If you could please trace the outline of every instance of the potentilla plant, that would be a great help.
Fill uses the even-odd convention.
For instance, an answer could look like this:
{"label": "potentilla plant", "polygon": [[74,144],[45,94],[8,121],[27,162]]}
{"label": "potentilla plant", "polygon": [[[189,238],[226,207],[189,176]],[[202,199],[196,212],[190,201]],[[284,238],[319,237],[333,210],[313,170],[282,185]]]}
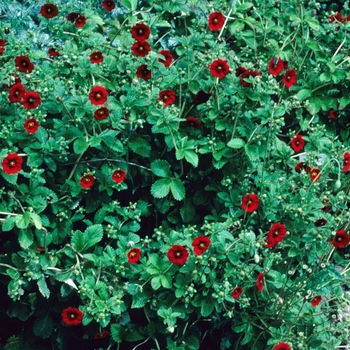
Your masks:
{"label": "potentilla plant", "polygon": [[179,1],[155,2],[151,0],[91,1],[27,1],[0,4],[1,15],[0,45],[1,113],[0,256],[2,307],[1,345],[5,350],[26,349],[249,349],[258,350],[343,349],[349,344],[348,289],[350,232],[349,49],[350,14],[347,0],[338,6],[312,1]]}

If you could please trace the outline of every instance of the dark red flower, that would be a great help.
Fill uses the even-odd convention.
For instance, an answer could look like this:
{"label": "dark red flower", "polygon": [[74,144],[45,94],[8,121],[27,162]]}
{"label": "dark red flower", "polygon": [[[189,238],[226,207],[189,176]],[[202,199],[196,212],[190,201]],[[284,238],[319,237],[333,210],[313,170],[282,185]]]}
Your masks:
{"label": "dark red flower", "polygon": [[127,253],[128,261],[131,264],[133,264],[140,261],[141,255],[141,250],[138,248],[133,248]]}
{"label": "dark red flower", "polygon": [[112,0],[103,0],[102,5],[104,9],[108,11],[112,11],[115,7],[115,2]]}
{"label": "dark red flower", "polygon": [[205,92],[201,90],[193,97],[193,102],[195,105],[199,105],[207,102],[209,99],[211,95],[211,93],[205,93]]}
{"label": "dark red flower", "polygon": [[297,134],[291,141],[291,145],[292,149],[296,152],[298,152],[302,151],[305,145],[305,142],[301,134]]}
{"label": "dark red flower", "polygon": [[100,121],[107,118],[109,114],[109,111],[107,107],[102,107],[98,109],[94,112],[94,118],[99,121]]}
{"label": "dark red flower", "polygon": [[187,250],[184,246],[180,245],[173,245],[168,251],[167,255],[170,262],[174,264],[181,265],[185,264],[187,260],[189,254]]}
{"label": "dark red flower", "polygon": [[226,76],[229,72],[230,68],[228,65],[226,60],[218,59],[214,61],[213,61],[211,65],[210,66],[210,72],[212,75],[213,76],[219,78],[219,79],[223,78],[227,77]]}
{"label": "dark red flower", "polygon": [[328,114],[330,119],[334,119],[333,120],[337,119],[337,115],[335,111],[333,110],[335,109],[330,109]]}
{"label": "dark red flower", "polygon": [[261,292],[263,290],[265,283],[265,277],[263,273],[259,273],[258,275],[255,283],[257,287],[259,292]]}
{"label": "dark red flower", "polygon": [[126,176],[126,171],[121,169],[118,169],[114,171],[112,175],[112,180],[116,182],[116,183],[120,183],[123,182]]}
{"label": "dark red flower", "polygon": [[33,134],[37,132],[39,127],[39,122],[34,118],[29,118],[31,119],[27,119],[24,123],[24,127],[27,132],[31,134]]}
{"label": "dark red flower", "polygon": [[209,15],[208,26],[211,31],[217,31],[223,27],[225,20],[225,19],[224,15],[220,12],[214,12]]}
{"label": "dark red flower", "polygon": [[261,74],[256,70],[251,71],[247,70],[246,71],[242,73],[240,77],[241,77],[240,84],[244,87],[252,87],[253,85],[253,84],[246,81],[244,79],[251,77],[261,76]]}
{"label": "dark red flower", "polygon": [[48,50],[48,54],[52,57],[58,57],[60,55],[58,51],[57,51],[53,48],[49,48]]}
{"label": "dark red flower", "polygon": [[2,54],[5,50],[6,41],[2,39],[0,39],[0,54]]}
{"label": "dark red flower", "polygon": [[95,176],[94,178],[93,174],[86,174],[80,178],[80,183],[81,187],[87,189],[87,188],[91,188],[93,185],[95,180]]}
{"label": "dark red flower", "polygon": [[329,242],[331,242],[336,248],[342,248],[350,243],[350,236],[343,230],[338,230],[333,240]]}
{"label": "dark red flower", "polygon": [[166,58],[164,59],[158,58],[158,62],[164,63],[163,64],[165,67],[170,66],[171,63],[173,58],[172,54],[167,50],[161,50],[161,51],[157,53],[160,54],[164,56]]}
{"label": "dark red flower", "polygon": [[232,292],[232,296],[234,299],[238,299],[241,295],[243,291],[243,288],[239,286],[237,288],[236,286]]}
{"label": "dark red flower", "polygon": [[315,296],[311,301],[312,306],[314,306],[314,307],[318,305],[319,305],[320,301],[321,303],[322,297],[320,296]]}
{"label": "dark red flower", "polygon": [[158,101],[162,101],[165,107],[170,105],[174,103],[176,98],[173,90],[164,90],[159,93]]}
{"label": "dark red flower", "polygon": [[[325,206],[321,209],[323,212],[327,212],[331,209],[331,205],[327,205]],[[329,202],[329,200],[328,199],[324,199],[323,201],[322,199],[322,204],[330,203]]]}
{"label": "dark red flower", "polygon": [[324,226],[327,222],[327,220],[323,218],[319,218],[321,219],[317,219],[314,223],[315,226],[318,227]]}
{"label": "dark red flower", "polygon": [[96,87],[93,87],[89,95],[89,99],[92,105],[100,105],[104,104],[107,100],[108,96],[108,94],[107,90],[103,87],[99,86],[94,86]]}
{"label": "dark red flower", "polygon": [[23,95],[22,105],[27,109],[33,109],[37,108],[40,104],[40,96],[38,93],[34,92],[26,92],[24,96]]}
{"label": "dark red flower", "polygon": [[349,152],[345,152],[344,154],[343,167],[344,172],[348,172],[350,168],[350,154]]}
{"label": "dark red flower", "polygon": [[202,254],[209,248],[211,241],[209,238],[203,235],[198,237],[197,237],[193,240],[192,245],[194,248],[194,252],[196,255],[200,255]]}
{"label": "dark red flower", "polygon": [[295,69],[291,69],[287,70],[282,80],[283,83],[288,89],[296,83],[296,73]]}
{"label": "dark red flower", "polygon": [[290,346],[286,343],[282,342],[280,343],[275,345],[274,349],[272,350],[291,350]]}
{"label": "dark red flower", "polygon": [[150,34],[150,28],[146,25],[141,23],[137,23],[139,24],[134,25],[131,30],[132,37],[139,42],[144,42],[149,38]]}
{"label": "dark red flower", "polygon": [[274,247],[277,243],[284,239],[284,238],[286,234],[287,230],[284,224],[278,223],[272,225],[268,233],[266,241],[265,248],[270,248]]}
{"label": "dark red flower", "polygon": [[67,18],[67,20],[73,23],[74,21],[75,23],[75,21],[79,15],[80,14],[76,12],[72,12],[68,14],[66,18]]}
{"label": "dark red flower", "polygon": [[40,13],[43,17],[48,18],[52,18],[58,15],[58,9],[56,5],[49,3],[44,5],[41,8]]}
{"label": "dark red flower", "polygon": [[25,73],[30,73],[33,71],[34,67],[30,60],[27,56],[17,56],[15,59],[15,64],[18,68],[19,71]]}
{"label": "dark red flower", "polygon": [[185,123],[189,126],[200,129],[201,125],[200,121],[193,116],[190,116],[186,118],[186,122]]}
{"label": "dark red flower", "polygon": [[86,22],[86,17],[84,15],[80,15],[80,13],[75,20],[75,26],[77,27],[81,27],[85,26]]}
{"label": "dark red flower", "polygon": [[275,57],[270,60],[268,68],[269,73],[273,75],[273,76],[277,76],[283,71],[284,67],[283,60],[277,57]]}
{"label": "dark red flower", "polygon": [[102,53],[98,51],[94,51],[90,56],[90,62],[94,64],[101,64],[99,63],[103,62],[104,57]]}
{"label": "dark red flower", "polygon": [[308,173],[312,170],[311,169],[307,164],[303,162],[300,162],[296,165],[295,170],[296,172],[301,173],[302,169],[303,170]]}
{"label": "dark red flower", "polygon": [[7,174],[15,174],[19,172],[22,168],[22,164],[23,160],[21,156],[20,156],[16,153],[10,153],[3,159],[2,164],[3,171]]}
{"label": "dark red flower", "polygon": [[235,73],[236,77],[238,77],[242,75],[243,73],[247,71],[247,69],[241,66],[240,65],[237,69],[236,67],[236,71]]}
{"label": "dark red flower", "polygon": [[247,194],[242,198],[242,202],[241,205],[242,209],[249,213],[256,211],[259,205],[259,199],[257,195],[255,194]]}
{"label": "dark red flower", "polygon": [[320,169],[318,168],[313,168],[312,170],[311,168],[309,175],[310,173],[310,178],[313,182],[317,182],[321,178]]}
{"label": "dark red flower", "polygon": [[9,99],[12,103],[19,102],[24,96],[26,92],[25,89],[21,83],[17,83],[17,84],[12,85],[9,91]]}
{"label": "dark red flower", "polygon": [[136,72],[137,77],[142,79],[146,81],[152,78],[152,74],[151,70],[149,70],[146,64],[144,64],[139,66]]}
{"label": "dark red flower", "polygon": [[65,309],[64,309],[61,314],[62,320],[65,323],[70,326],[77,325],[81,324],[83,319],[83,313],[77,308],[69,307]]}
{"label": "dark red flower", "polygon": [[343,18],[340,12],[336,12],[338,13],[334,16],[332,16],[334,15],[330,16],[330,22],[331,24],[335,21],[342,23],[343,23]]}
{"label": "dark red flower", "polygon": [[[103,331],[103,332],[95,334],[93,338],[95,340],[103,339],[110,335],[110,332],[108,331]],[[109,2],[108,0],[107,2]]]}
{"label": "dark red flower", "polygon": [[41,254],[45,253],[45,248],[43,247],[37,247],[36,250]]}
{"label": "dark red flower", "polygon": [[133,52],[135,56],[142,57],[146,57],[151,50],[150,44],[145,41],[146,42],[138,42],[138,41],[134,43],[132,47],[132,52]]}

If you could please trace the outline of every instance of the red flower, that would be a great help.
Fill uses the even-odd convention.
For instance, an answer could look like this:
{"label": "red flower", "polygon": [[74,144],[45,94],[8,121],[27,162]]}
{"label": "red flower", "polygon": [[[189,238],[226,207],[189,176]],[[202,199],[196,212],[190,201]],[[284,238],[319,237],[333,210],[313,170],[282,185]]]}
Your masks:
{"label": "red flower", "polygon": [[312,170],[311,169],[308,165],[303,162],[300,162],[296,165],[295,170],[296,172],[301,173],[301,170],[303,170],[308,173]]}
{"label": "red flower", "polygon": [[209,99],[211,95],[211,93],[205,93],[205,92],[201,90],[193,97],[193,102],[195,105],[199,105],[207,102]]}
{"label": "red flower", "polygon": [[21,156],[20,156],[16,153],[10,153],[3,159],[2,164],[3,171],[7,174],[15,174],[19,172],[22,168],[22,164],[23,160]]}
{"label": "red flower", "polygon": [[96,87],[93,87],[89,95],[89,99],[92,105],[100,105],[104,104],[107,100],[108,96],[108,94],[107,90],[103,87],[99,86],[94,86]]}
{"label": "red flower", "polygon": [[211,241],[208,237],[202,235],[202,236],[197,237],[193,240],[192,245],[194,248],[194,252],[196,255],[200,255],[202,254],[209,248]]}
{"label": "red flower", "polygon": [[101,64],[99,63],[103,62],[104,57],[102,53],[98,51],[94,51],[90,56],[90,62],[94,64]]}
{"label": "red flower", "polygon": [[48,54],[52,57],[58,57],[60,55],[58,51],[57,51],[53,48],[49,48],[48,50]]}
{"label": "red flower", "polygon": [[273,247],[285,237],[287,230],[284,224],[278,223],[272,225],[267,236],[265,247],[267,248],[271,248]]}
{"label": "red flower", "polygon": [[114,171],[112,175],[112,180],[116,182],[116,183],[120,183],[123,182],[126,176],[126,171],[124,170],[118,169]]}
{"label": "red flower", "polygon": [[5,50],[6,41],[2,39],[0,39],[0,54],[2,54]]}
{"label": "red flower", "polygon": [[348,244],[349,244],[350,240],[350,236],[343,230],[338,230],[334,238],[331,242],[336,248],[342,248]]}
{"label": "red flower", "polygon": [[257,195],[253,194],[247,194],[242,198],[242,202],[241,205],[242,209],[249,213],[253,212],[258,209],[259,203],[259,199]]}
{"label": "red flower", "polygon": [[[324,206],[321,210],[325,212],[327,212],[331,209],[331,205],[326,205],[328,206]],[[330,203],[329,202],[329,200],[328,199],[324,199],[323,201],[322,199],[322,204]]]}
{"label": "red flower", "polygon": [[199,120],[192,116],[190,116],[186,118],[186,122],[185,123],[189,126],[196,128],[200,128],[201,126],[201,124]]}
{"label": "red flower", "polygon": [[340,12],[336,12],[338,13],[334,16],[330,16],[330,21],[331,25],[334,21],[337,21],[341,23],[343,23],[343,18]]}
{"label": "red flower", "polygon": [[45,253],[45,248],[43,247],[37,247],[36,250],[41,254]]}
{"label": "red flower", "polygon": [[327,222],[327,220],[323,218],[319,218],[321,219],[317,219],[314,223],[315,226],[318,227],[324,226]]}
{"label": "red flower", "polygon": [[83,315],[83,313],[77,308],[67,307],[69,308],[64,309],[61,314],[62,320],[65,323],[70,326],[75,325],[73,326],[78,325],[82,323]]}
{"label": "red flower", "polygon": [[128,261],[131,264],[133,264],[140,261],[141,255],[141,250],[138,248],[133,248],[127,253]]}
{"label": "red flower", "polygon": [[147,65],[144,64],[139,66],[136,72],[137,77],[142,79],[146,81],[150,79],[151,79],[152,75],[151,69],[150,71],[147,66]]}
{"label": "red flower", "polygon": [[296,152],[298,152],[302,151],[305,145],[305,142],[301,134],[297,134],[291,141],[291,145],[292,149]]}
{"label": "red flower", "polygon": [[108,11],[112,11],[115,7],[115,2],[112,0],[103,0],[102,5],[104,9]]}
{"label": "red flower", "polygon": [[255,283],[257,287],[259,292],[261,292],[263,290],[265,283],[265,278],[263,273],[259,273],[257,277],[257,279]]}
{"label": "red flower", "polygon": [[22,105],[27,109],[34,109],[38,107],[40,103],[40,96],[38,93],[34,92],[26,92],[24,96],[23,95]]}
{"label": "red flower", "polygon": [[344,172],[348,172],[350,168],[350,153],[348,152],[346,152],[345,154],[344,152],[343,168]]}
{"label": "red flower", "polygon": [[291,350],[290,346],[286,343],[282,342],[280,343],[275,345],[274,349],[272,350]]}
{"label": "red flower", "polygon": [[76,12],[72,12],[68,14],[66,18],[67,18],[67,20],[73,23],[74,21],[75,23],[75,21],[79,15],[80,14]]}
{"label": "red flower", "polygon": [[86,17],[84,15],[80,15],[80,13],[75,20],[75,26],[77,27],[81,27],[85,26],[86,22]]}
{"label": "red flower", "polygon": [[160,54],[164,56],[165,58],[165,60],[160,58],[158,58],[158,62],[164,63],[163,64],[165,67],[170,66],[171,63],[173,58],[172,54],[167,50],[161,50],[161,51],[157,53]]}
{"label": "red flower", "polygon": [[99,121],[100,121],[107,118],[109,114],[109,111],[107,107],[102,107],[98,109],[94,112],[94,118]]}
{"label": "red flower", "polygon": [[41,7],[40,13],[43,17],[48,18],[52,18],[58,15],[58,9],[56,5],[49,3],[50,4],[46,4]]}
{"label": "red flower", "polygon": [[334,120],[337,119],[337,115],[335,111],[332,109],[330,109],[328,115],[329,113],[329,118]]}
{"label": "red flower", "polygon": [[242,75],[243,73],[247,71],[247,69],[241,66],[240,65],[237,69],[236,67],[236,74],[235,72],[236,77],[238,77]]}
{"label": "red flower", "polygon": [[151,50],[150,44],[145,41],[146,42],[138,42],[138,41],[134,43],[132,47],[132,52],[133,52],[135,56],[142,57],[146,57]]}
{"label": "red flower", "polygon": [[18,68],[19,71],[25,73],[30,73],[33,71],[34,67],[34,66],[30,61],[30,59],[26,56],[17,56],[15,59],[15,64]]}
{"label": "red flower", "polygon": [[209,15],[208,26],[211,31],[217,31],[223,27],[225,20],[225,19],[224,15],[220,12],[214,12]]}
{"label": "red flower", "polygon": [[320,301],[321,303],[322,297],[320,296],[315,296],[311,301],[312,306],[314,306],[314,307],[318,305],[319,305]]}
{"label": "red flower", "polygon": [[132,27],[131,32],[133,38],[139,42],[144,42],[149,38],[150,34],[150,29],[147,25],[140,23],[139,23]]}
{"label": "red flower", "polygon": [[[110,332],[108,331],[103,331],[103,332],[95,334],[93,338],[95,340],[103,339],[107,337],[109,334],[110,336]],[[109,2],[108,0],[107,2]]]}
{"label": "red flower", "polygon": [[269,73],[273,75],[274,76],[276,76],[280,74],[284,68],[284,65],[283,60],[282,60],[277,57],[275,57],[270,60],[268,68]]}
{"label": "red flower", "polygon": [[9,91],[9,99],[12,103],[19,102],[24,96],[26,92],[25,89],[21,83],[17,83],[17,84],[12,85]]}
{"label": "red flower", "polygon": [[170,105],[174,103],[176,98],[173,90],[164,90],[159,93],[158,101],[162,101],[165,107]]}
{"label": "red flower", "polygon": [[95,179],[95,178],[92,174],[88,174],[83,176],[80,178],[80,183],[81,187],[87,189],[87,188],[91,188],[93,186]]}
{"label": "red flower", "polygon": [[33,134],[37,132],[39,127],[39,124],[37,120],[38,119],[32,118],[28,119],[24,122],[24,127],[27,132],[31,134]]}
{"label": "red flower", "polygon": [[173,245],[168,251],[167,255],[170,262],[174,264],[181,265],[185,264],[187,260],[189,254],[187,250],[184,246],[180,245]]}
{"label": "red flower", "polygon": [[310,173],[310,177],[311,181],[315,182],[319,181],[320,177],[321,179],[320,169],[318,168],[313,168],[312,170],[311,168],[309,175]]}
{"label": "red flower", "polygon": [[232,296],[234,299],[238,299],[241,295],[243,291],[243,288],[239,286],[237,288],[236,286],[232,292]]}
{"label": "red flower", "polygon": [[226,60],[218,59],[214,61],[213,61],[211,65],[210,66],[210,73],[215,77],[219,78],[219,79],[223,78],[227,77],[226,76],[229,72],[230,68],[228,65]]}
{"label": "red flower", "polygon": [[251,77],[261,76],[261,74],[256,70],[252,71],[246,70],[241,74],[241,78],[240,83],[243,87],[252,87],[253,85],[253,84],[246,81],[244,79]]}
{"label": "red flower", "polygon": [[288,89],[296,83],[296,71],[294,69],[291,69],[287,70],[282,80],[283,83]]}

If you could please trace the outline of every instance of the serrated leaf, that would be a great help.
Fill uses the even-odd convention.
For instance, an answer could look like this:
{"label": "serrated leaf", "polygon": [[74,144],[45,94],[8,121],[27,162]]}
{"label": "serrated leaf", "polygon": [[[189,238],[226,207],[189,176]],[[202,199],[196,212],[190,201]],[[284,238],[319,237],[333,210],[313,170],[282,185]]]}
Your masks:
{"label": "serrated leaf", "polygon": [[83,250],[84,244],[84,237],[82,232],[80,231],[76,231],[72,237],[71,242],[72,247],[77,251],[79,252]]}
{"label": "serrated leaf", "polygon": [[163,177],[170,177],[171,175],[170,169],[171,165],[165,160],[155,160],[155,161],[151,163],[151,167],[152,171],[156,176]]}
{"label": "serrated leaf", "polygon": [[39,290],[43,297],[47,298],[47,300],[50,296],[50,291],[48,287],[46,281],[44,277],[41,277],[37,282],[37,283]]}
{"label": "serrated leaf", "polygon": [[201,304],[201,314],[203,317],[207,317],[212,314],[212,313],[214,310],[214,305],[211,303],[206,301]]}
{"label": "serrated leaf", "polygon": [[15,184],[17,183],[18,175],[19,174],[7,174],[3,172],[1,172],[1,174],[5,180],[11,184]]}
{"label": "serrated leaf", "polygon": [[103,237],[103,228],[101,224],[96,224],[98,225],[93,225],[87,228],[84,233],[84,240],[85,238],[84,246],[84,250],[85,250],[95,245],[101,241]]}
{"label": "serrated leaf", "polygon": [[185,152],[184,150],[184,156],[187,162],[188,162],[194,166],[195,167],[197,167],[199,162],[199,159],[197,154],[193,151],[186,150]]}
{"label": "serrated leaf", "polygon": [[21,231],[20,229],[18,240],[20,245],[23,249],[27,249],[28,248],[32,245],[34,241],[33,234],[30,229],[22,229]]}
{"label": "serrated leaf", "polygon": [[172,286],[172,279],[171,275],[167,274],[165,275],[160,275],[161,283],[161,285],[165,288],[166,288],[170,289]]}
{"label": "serrated leaf", "polygon": [[304,89],[300,90],[297,94],[297,97],[299,101],[302,101],[311,96],[311,95],[313,91],[310,89]]}
{"label": "serrated leaf", "polygon": [[79,154],[83,154],[81,153],[85,152],[89,145],[88,144],[84,139],[80,138],[79,138],[75,140],[73,145],[74,153]]}
{"label": "serrated leaf", "polygon": [[2,224],[2,231],[4,232],[11,231],[14,227],[16,223],[17,219],[17,217],[15,216],[10,216],[5,219],[5,220]]}
{"label": "serrated leaf", "polygon": [[227,146],[232,148],[237,149],[244,147],[246,143],[245,142],[243,139],[239,138],[234,138],[230,140],[227,144]]}
{"label": "serrated leaf", "polygon": [[185,195],[185,188],[183,184],[180,179],[171,179],[170,185],[170,189],[174,199],[179,201],[184,199]]}
{"label": "serrated leaf", "polygon": [[150,157],[151,147],[147,141],[141,138],[134,138],[136,139],[131,139],[129,142],[130,149],[137,154],[144,157]]}
{"label": "serrated leaf", "polygon": [[111,327],[111,334],[112,338],[115,342],[120,343],[122,342],[124,333],[123,328],[123,326],[119,324],[112,324]]}
{"label": "serrated leaf", "polygon": [[246,153],[248,157],[251,161],[255,161],[255,160],[259,159],[259,146],[255,144],[248,144],[244,146]]}
{"label": "serrated leaf", "polygon": [[40,337],[45,339],[50,337],[51,334],[53,329],[53,322],[49,314],[45,314],[36,320],[33,327],[33,331],[36,336]]}
{"label": "serrated leaf", "polygon": [[29,213],[30,215],[31,220],[37,229],[41,229],[42,227],[42,222],[41,218],[38,214],[34,213]]}
{"label": "serrated leaf", "polygon": [[154,182],[154,183],[151,188],[151,194],[156,198],[163,198],[167,196],[169,194],[171,186],[171,179],[169,179],[163,178],[165,179],[160,179]]}
{"label": "serrated leaf", "polygon": [[154,276],[151,281],[151,285],[154,290],[158,290],[161,286],[161,276],[157,275],[159,276]]}

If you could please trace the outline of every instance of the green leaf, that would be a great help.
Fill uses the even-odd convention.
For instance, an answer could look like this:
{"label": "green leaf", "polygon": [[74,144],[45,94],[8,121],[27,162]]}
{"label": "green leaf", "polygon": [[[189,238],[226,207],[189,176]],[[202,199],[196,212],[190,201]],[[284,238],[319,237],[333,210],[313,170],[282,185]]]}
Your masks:
{"label": "green leaf", "polygon": [[39,215],[35,213],[29,213],[30,215],[31,220],[37,229],[41,229],[42,227],[42,221]]}
{"label": "green leaf", "polygon": [[303,101],[304,100],[310,96],[311,96],[312,92],[312,90],[308,89],[304,89],[300,90],[297,94],[297,97],[299,101]]}
{"label": "green leaf", "polygon": [[7,174],[3,172],[1,172],[1,174],[5,180],[11,184],[15,184],[17,183],[18,175],[19,174]]}
{"label": "green leaf", "polygon": [[179,201],[184,199],[185,195],[185,188],[183,184],[180,179],[171,179],[170,185],[170,189],[174,199]]}
{"label": "green leaf", "polygon": [[46,281],[44,277],[41,277],[37,282],[37,283],[39,290],[43,297],[47,298],[48,299],[50,295],[50,291],[47,285]]}
{"label": "green leaf", "polygon": [[160,275],[161,283],[161,285],[165,288],[166,288],[170,289],[172,286],[172,276],[168,274],[164,275]]}
{"label": "green leaf", "polygon": [[22,215],[20,215],[16,217],[16,226],[20,229],[24,229],[28,227],[30,223],[30,218],[31,220],[30,213],[28,212],[26,212]]}
{"label": "green leaf", "polygon": [[97,224],[89,227],[83,233],[80,231],[76,231],[71,240],[71,245],[72,243],[73,248],[79,252],[81,252],[88,249],[92,247],[101,241],[103,237],[103,228],[101,224]]}
{"label": "green leaf", "polygon": [[111,332],[112,338],[115,342],[120,343],[122,342],[124,336],[124,332],[123,328],[124,328],[122,325],[114,323],[114,324],[111,325]]}
{"label": "green leaf", "polygon": [[22,229],[21,231],[20,229],[18,240],[20,245],[23,249],[27,249],[28,248],[33,244],[34,240],[32,231],[29,229]]}
{"label": "green leaf", "polygon": [[155,161],[151,163],[151,167],[152,171],[156,176],[163,177],[170,177],[171,175],[170,169],[171,165],[165,160],[155,160]]}
{"label": "green leaf", "polygon": [[227,144],[227,146],[232,148],[237,149],[244,147],[246,143],[245,142],[243,139],[239,138],[234,138],[230,140]]}
{"label": "green leaf", "polygon": [[51,334],[53,329],[53,322],[49,314],[45,314],[36,320],[33,327],[33,331],[36,336],[40,337],[45,339],[50,337]]}
{"label": "green leaf", "polygon": [[249,144],[245,145],[245,150],[248,157],[251,161],[255,161],[255,160],[259,159],[259,146],[255,144]]}
{"label": "green leaf", "polygon": [[2,231],[4,232],[11,231],[14,227],[16,223],[17,219],[17,216],[10,216],[5,219],[5,220],[2,224]]}
{"label": "green leaf", "polygon": [[134,138],[129,141],[129,145],[131,150],[137,154],[144,157],[150,157],[151,147],[147,141],[141,138]]}
{"label": "green leaf", "polygon": [[197,153],[194,151],[187,150],[185,151],[184,152],[184,156],[187,162],[191,164],[195,167],[197,167],[199,162],[199,159]]}
{"label": "green leaf", "polygon": [[80,231],[76,231],[72,237],[71,242],[72,247],[77,251],[79,252],[83,250],[84,244],[84,237],[82,232]]}
{"label": "green leaf", "polygon": [[156,198],[162,198],[166,197],[169,193],[171,186],[172,181],[173,180],[164,178],[165,179],[160,179],[154,182],[154,183],[151,188],[151,194]]}
{"label": "green leaf", "polygon": [[83,154],[81,153],[85,152],[89,145],[83,138],[80,138],[76,139],[73,145],[74,153],[79,154]]}
{"label": "green leaf", "polygon": [[207,317],[212,314],[213,310],[214,312],[214,307],[213,303],[209,302],[208,301],[210,300],[205,300],[201,305],[201,314],[203,317]]}
{"label": "green leaf", "polygon": [[161,280],[161,276],[159,275],[155,276],[154,276],[151,281],[151,285],[154,290],[156,290],[160,288],[162,283]]}

